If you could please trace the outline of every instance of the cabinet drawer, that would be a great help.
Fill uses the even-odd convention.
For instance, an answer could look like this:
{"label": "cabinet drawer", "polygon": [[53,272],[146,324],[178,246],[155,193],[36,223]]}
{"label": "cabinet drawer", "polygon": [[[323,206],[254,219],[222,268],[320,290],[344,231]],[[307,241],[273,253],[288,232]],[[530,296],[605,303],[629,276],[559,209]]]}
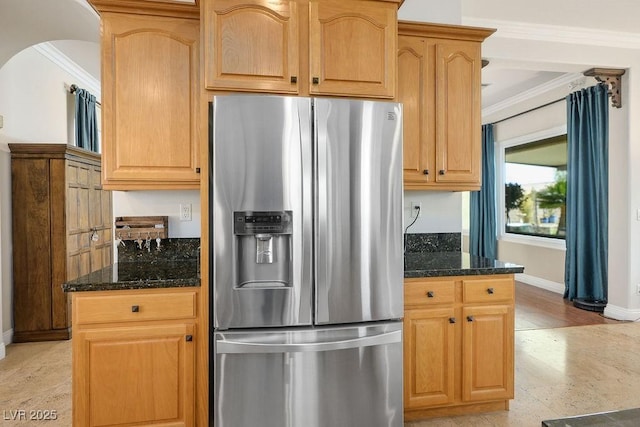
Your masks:
{"label": "cabinet drawer", "polygon": [[495,278],[489,279],[463,280],[462,286],[463,290],[463,303],[480,303],[498,301],[511,301],[514,297],[514,282],[512,278]]}
{"label": "cabinet drawer", "polygon": [[117,322],[123,322],[195,318],[196,312],[196,291],[175,293],[169,292],[164,293],[119,295],[76,296],[73,307],[74,324],[91,324]]}
{"label": "cabinet drawer", "polygon": [[405,306],[420,306],[444,303],[454,303],[455,290],[454,281],[448,280],[440,281],[405,281],[404,290],[404,302]]}

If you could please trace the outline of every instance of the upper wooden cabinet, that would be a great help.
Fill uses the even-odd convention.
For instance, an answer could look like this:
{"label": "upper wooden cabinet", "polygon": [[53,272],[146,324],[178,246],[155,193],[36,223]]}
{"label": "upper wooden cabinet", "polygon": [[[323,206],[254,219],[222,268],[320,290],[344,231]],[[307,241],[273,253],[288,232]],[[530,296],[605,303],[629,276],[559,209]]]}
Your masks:
{"label": "upper wooden cabinet", "polygon": [[245,0],[204,0],[202,17],[204,24],[205,85],[207,89],[283,93],[306,95],[334,95],[393,98],[395,94],[396,48],[396,18],[398,1],[350,0],[346,1],[330,0],[275,1]]}
{"label": "upper wooden cabinet", "polygon": [[309,54],[311,83],[309,93],[314,94],[325,94],[393,98],[395,94],[396,58],[397,4],[385,2],[363,1],[310,0]]}
{"label": "upper wooden cabinet", "polygon": [[297,93],[299,72],[298,43],[299,38],[297,5],[296,1],[265,2],[258,0],[216,0],[203,2],[205,65],[205,83],[207,88],[290,93]]}
{"label": "upper wooden cabinet", "polygon": [[199,23],[197,19],[104,11],[101,13],[102,31],[102,48],[103,182],[105,188],[122,190],[149,189],[198,188],[200,179],[198,167],[199,137],[198,120],[199,110]]}
{"label": "upper wooden cabinet", "polygon": [[480,189],[481,183],[480,163],[481,133],[481,42],[495,30],[490,29],[406,22],[398,22],[398,101],[404,103],[404,189],[425,189],[463,191]]}

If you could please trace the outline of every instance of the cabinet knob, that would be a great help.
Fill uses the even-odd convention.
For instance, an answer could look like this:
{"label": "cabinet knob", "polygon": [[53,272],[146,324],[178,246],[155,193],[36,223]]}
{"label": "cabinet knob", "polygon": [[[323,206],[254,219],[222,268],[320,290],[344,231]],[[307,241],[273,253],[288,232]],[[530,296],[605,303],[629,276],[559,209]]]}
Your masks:
{"label": "cabinet knob", "polygon": [[319,84],[319,78],[317,77],[313,77],[312,80],[312,84],[316,85]]}
{"label": "cabinet knob", "polygon": [[441,175],[445,175],[445,171],[446,170],[442,169],[440,171],[439,169],[439,174]]}
{"label": "cabinet knob", "polygon": [[139,312],[139,307],[138,305],[134,305],[131,307],[131,311],[135,313]]}
{"label": "cabinet knob", "polygon": [[297,83],[297,76],[291,76],[290,82],[293,84]]}
{"label": "cabinet knob", "polygon": [[427,295],[428,298],[433,298],[434,296],[434,292],[432,291],[427,291],[426,295]]}
{"label": "cabinet knob", "polygon": [[200,172],[201,174],[201,169],[202,168],[199,167],[195,168],[195,172],[199,174]]}
{"label": "cabinet knob", "polygon": [[488,294],[494,294],[494,288],[488,288],[487,291]]}
{"label": "cabinet knob", "polygon": [[468,322],[472,322],[474,321],[474,317],[472,316],[467,316],[467,320]]}
{"label": "cabinet knob", "polygon": [[191,335],[186,335],[185,338],[186,341],[189,342],[193,341],[193,336]]}
{"label": "cabinet knob", "polygon": [[450,324],[455,324],[456,322],[456,318],[454,317],[450,317],[448,320]]}
{"label": "cabinet knob", "polygon": [[430,174],[429,173],[429,171],[430,170],[427,169],[423,170],[423,174],[426,175]]}

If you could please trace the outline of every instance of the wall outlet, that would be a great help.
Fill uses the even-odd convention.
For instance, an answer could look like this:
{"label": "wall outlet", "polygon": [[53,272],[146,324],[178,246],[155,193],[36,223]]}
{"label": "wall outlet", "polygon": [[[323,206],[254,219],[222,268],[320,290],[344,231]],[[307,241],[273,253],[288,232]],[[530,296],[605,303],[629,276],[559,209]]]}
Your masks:
{"label": "wall outlet", "polygon": [[192,206],[189,202],[185,204],[181,204],[180,207],[180,221],[191,221],[192,219]]}
{"label": "wall outlet", "polygon": [[422,214],[422,210],[421,203],[419,202],[411,202],[411,210],[410,217],[413,218],[420,217]]}

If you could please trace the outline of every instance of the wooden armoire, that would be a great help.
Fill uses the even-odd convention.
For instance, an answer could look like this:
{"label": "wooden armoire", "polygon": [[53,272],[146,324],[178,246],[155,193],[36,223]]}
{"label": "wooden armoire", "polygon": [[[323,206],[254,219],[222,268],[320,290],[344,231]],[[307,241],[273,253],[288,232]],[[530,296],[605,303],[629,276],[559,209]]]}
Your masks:
{"label": "wooden armoire", "polygon": [[19,342],[69,339],[71,335],[71,316],[70,297],[61,289],[63,283],[111,264],[112,260],[112,208],[111,193],[102,189],[100,154],[64,144],[42,144],[16,143],[9,145],[11,153],[13,237],[13,305],[14,327],[13,342]]}

